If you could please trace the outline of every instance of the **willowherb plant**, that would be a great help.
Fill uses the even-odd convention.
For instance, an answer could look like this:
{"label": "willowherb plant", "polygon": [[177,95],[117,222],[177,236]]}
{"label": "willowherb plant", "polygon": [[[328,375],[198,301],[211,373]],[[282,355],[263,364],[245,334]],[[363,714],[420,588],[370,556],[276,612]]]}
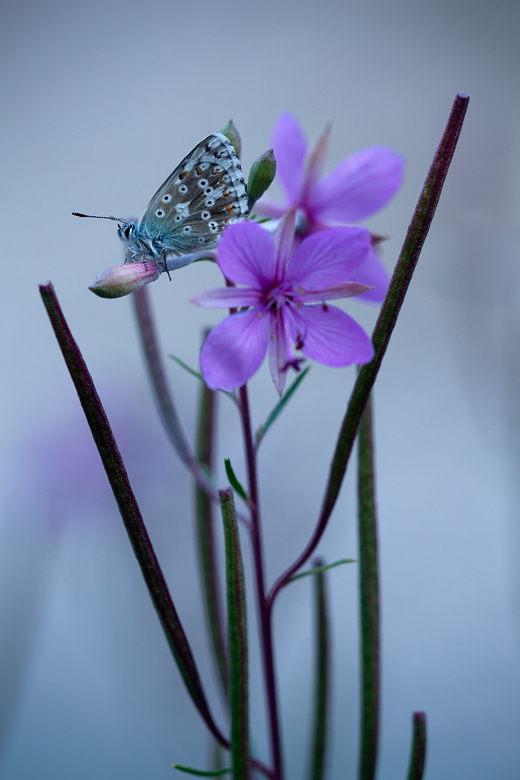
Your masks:
{"label": "willowherb plant", "polygon": [[[109,424],[87,368],[65,320],[51,284],[41,286],[41,294],[91,428],[132,545],[174,657],[194,703],[217,743],[231,754],[225,768],[175,768],[197,775],[231,774],[237,780],[261,773],[272,780],[284,780],[284,767],[272,629],[272,609],[279,592],[296,577],[311,575],[316,583],[316,662],[314,730],[308,776],[314,780],[323,779],[327,748],[330,677],[326,571],[347,559],[327,564],[316,557],[308,569],[300,571],[315,552],[336,502],[355,439],[359,436],[358,479],[361,640],[361,735],[358,777],[371,780],[376,770],[379,718],[379,595],[372,428],[370,394],[428,231],[459,136],[469,99],[464,93],[458,94],[422,191],[391,281],[377,254],[378,237],[356,224],[379,210],[396,194],[402,181],[404,160],[386,146],[367,149],[343,160],[331,174],[321,179],[329,132],[328,127],[310,150],[295,117],[281,113],[273,130],[272,147],[253,164],[246,188],[239,161],[240,139],[232,123],[196,146],[154,195],[139,223],[117,220],[127,252],[125,264],[105,271],[90,289],[108,298],[133,293],[145,357],[161,417],[174,448],[193,475],[197,485],[196,526],[208,626],[222,691],[230,715],[227,729],[218,726],[209,708],[197,666],[149,538]],[[260,497],[258,493],[257,455],[262,439],[304,378],[308,357],[330,366],[360,365],[339,434],[314,531],[304,550],[269,588],[265,579]],[[193,449],[182,431],[157,345],[149,301],[144,287],[164,273],[204,258],[218,263],[226,286],[198,293],[192,300],[199,306],[229,308],[229,313],[207,336],[201,349],[201,383],[198,443]],[[243,523],[250,537],[270,742],[268,759],[251,754],[249,734],[248,645],[244,577],[237,522]],[[242,425],[247,486],[241,486],[229,461],[225,464],[230,486],[219,490],[212,472],[215,422],[214,391],[224,390],[234,398]],[[265,423],[253,434],[247,383],[260,366],[266,354],[279,399]],[[383,306],[371,339],[351,317],[328,301],[354,296]],[[426,730],[424,713],[414,713],[409,779],[421,780],[425,764]],[[220,602],[213,505],[219,504],[223,521],[227,591],[227,629]],[[276,174],[286,198],[282,205],[271,202],[263,195]],[[234,492],[244,500],[247,511],[235,511]],[[297,376],[284,394],[289,371]],[[258,213],[271,219],[255,222]]]}

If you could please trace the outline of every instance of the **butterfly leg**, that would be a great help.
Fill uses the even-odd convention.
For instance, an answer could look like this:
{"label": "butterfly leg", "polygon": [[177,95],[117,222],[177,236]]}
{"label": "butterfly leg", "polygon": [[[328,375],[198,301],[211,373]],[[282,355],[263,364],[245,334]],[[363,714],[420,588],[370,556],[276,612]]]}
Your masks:
{"label": "butterfly leg", "polygon": [[169,280],[172,281],[171,278],[171,276],[167,266],[167,256],[166,249],[164,249],[162,250],[164,266],[164,270],[167,272]]}

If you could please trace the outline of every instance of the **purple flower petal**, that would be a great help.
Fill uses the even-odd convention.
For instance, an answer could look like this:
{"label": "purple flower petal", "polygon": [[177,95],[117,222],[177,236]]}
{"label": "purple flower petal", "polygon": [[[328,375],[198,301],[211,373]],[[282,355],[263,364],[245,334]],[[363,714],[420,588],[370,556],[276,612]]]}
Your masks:
{"label": "purple flower petal", "polygon": [[202,291],[194,295],[189,301],[203,308],[235,308],[255,306],[261,304],[263,297],[261,291],[251,288],[239,288],[230,287],[226,288],[216,288]]}
{"label": "purple flower petal", "polygon": [[284,112],[279,115],[273,129],[271,141],[277,165],[277,171],[276,176],[285,192],[288,206],[298,199],[302,186],[304,165],[308,144],[300,124],[292,114]]}
{"label": "purple flower petal", "polygon": [[283,314],[283,309],[275,316],[270,316],[269,341],[268,347],[269,355],[269,364],[272,378],[276,388],[280,396],[282,395],[286,380],[288,365],[288,361],[291,356],[291,346]]}
{"label": "purple flower petal", "polygon": [[347,366],[352,363],[365,364],[373,358],[373,345],[367,334],[355,320],[347,314],[334,306],[322,305],[305,306],[298,310],[290,311],[291,327],[291,336],[300,350],[309,357],[326,365],[338,367]]}
{"label": "purple flower petal", "polygon": [[351,278],[353,280],[374,288],[360,297],[361,301],[379,304],[384,300],[390,279],[389,274],[376,252],[371,248],[369,254],[364,262],[354,273]]}
{"label": "purple flower petal", "polygon": [[369,231],[360,227],[338,227],[316,233],[305,239],[296,250],[290,261],[286,276],[306,290],[325,288],[353,280],[354,273],[366,259],[371,247],[371,236]]}
{"label": "purple flower petal", "polygon": [[370,291],[369,286],[356,282],[348,282],[341,284],[319,290],[314,290],[310,292],[301,293],[301,302],[305,304],[313,302],[324,302],[336,299],[343,299],[361,295]]}
{"label": "purple flower petal", "polygon": [[391,149],[384,147],[373,147],[361,151],[343,160],[331,174],[317,184],[309,199],[309,208],[316,219],[320,221],[350,223],[361,221],[374,214],[386,205],[400,187],[403,177],[404,159]]}
{"label": "purple flower petal", "polygon": [[332,125],[328,124],[313,147],[307,159],[303,182],[299,201],[299,205],[304,206],[308,198],[322,174],[325,160],[328,149],[331,126]]}
{"label": "purple flower petal", "polygon": [[295,226],[296,206],[294,204],[285,214],[277,227],[273,237],[275,248],[275,262],[273,274],[273,282],[278,282],[283,280],[285,276],[285,272],[289,262],[293,245],[295,230]]}
{"label": "purple flower petal", "polygon": [[270,317],[265,309],[259,307],[243,312],[228,316],[211,331],[203,345],[200,358],[202,374],[208,386],[212,389],[232,390],[245,384],[261,365],[267,350],[269,323]]}
{"label": "purple flower petal", "polygon": [[269,197],[264,196],[256,202],[255,207],[263,216],[277,219],[281,218],[287,209],[287,206],[271,200]]}
{"label": "purple flower petal", "polygon": [[272,238],[267,231],[255,223],[249,222],[242,223],[229,226],[224,233],[218,246],[217,255],[218,264],[225,276],[233,282],[257,289],[263,289],[271,281],[274,259],[274,246]]}

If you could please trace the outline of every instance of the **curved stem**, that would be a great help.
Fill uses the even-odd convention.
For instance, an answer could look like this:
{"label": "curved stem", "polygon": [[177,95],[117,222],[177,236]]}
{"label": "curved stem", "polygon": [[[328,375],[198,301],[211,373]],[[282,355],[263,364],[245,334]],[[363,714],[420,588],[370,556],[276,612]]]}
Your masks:
{"label": "curved stem", "polygon": [[360,605],[361,631],[361,709],[360,752],[358,780],[373,780],[376,773],[379,735],[380,681],[379,597],[377,522],[375,492],[374,444],[371,404],[369,400],[360,424],[358,442],[358,513]]}
{"label": "curved stem", "polygon": [[180,458],[192,472],[199,485],[218,502],[218,492],[210,482],[193,453],[182,429],[178,415],[171,395],[169,391],[163,364],[160,356],[156,331],[152,316],[148,293],[145,286],[134,293],[134,303],[142,346],[156,401],[165,429],[172,444]]}
{"label": "curved stem", "polygon": [[[182,428],[173,399],[169,389],[162,359],[160,355],[157,335],[150,306],[148,290],[144,287],[135,292],[133,296],[138,327],[145,359],[155,399],[165,430],[172,445],[180,458],[191,472],[200,488],[215,502],[219,503],[218,490],[212,482],[211,475],[203,469],[190,446]],[[242,513],[237,510],[237,517],[247,525],[250,520]]]}
{"label": "curved stem", "polygon": [[331,466],[320,515],[312,537],[305,549],[294,563],[274,584],[268,597],[268,605],[271,612],[275,597],[293,575],[306,561],[314,551],[324,531],[338,496],[361,418],[380,367],[433,218],[462,127],[470,96],[460,92],[456,97],[442,138],[433,160],[415,210],[372,337],[375,353],[374,359],[360,369],[341,428]]}
{"label": "curved stem", "polygon": [[256,458],[251,425],[247,387],[245,385],[239,389],[241,408],[241,413],[248,477],[249,499],[251,513],[250,532],[253,551],[260,630],[269,717],[272,758],[276,780],[282,780],[283,772],[280,734],[273,650],[272,631],[269,608],[266,597],[258,496],[258,487],[256,467]]}

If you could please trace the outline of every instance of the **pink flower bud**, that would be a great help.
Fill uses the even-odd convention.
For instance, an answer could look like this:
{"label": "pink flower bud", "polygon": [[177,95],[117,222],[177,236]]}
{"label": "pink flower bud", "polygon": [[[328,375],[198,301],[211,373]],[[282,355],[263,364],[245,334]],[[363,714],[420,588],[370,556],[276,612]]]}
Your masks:
{"label": "pink flower bud", "polygon": [[132,293],[146,284],[155,280],[159,277],[160,273],[159,267],[155,262],[148,260],[144,262],[129,263],[107,269],[97,277],[89,289],[99,296],[106,298],[115,298],[124,296]]}

